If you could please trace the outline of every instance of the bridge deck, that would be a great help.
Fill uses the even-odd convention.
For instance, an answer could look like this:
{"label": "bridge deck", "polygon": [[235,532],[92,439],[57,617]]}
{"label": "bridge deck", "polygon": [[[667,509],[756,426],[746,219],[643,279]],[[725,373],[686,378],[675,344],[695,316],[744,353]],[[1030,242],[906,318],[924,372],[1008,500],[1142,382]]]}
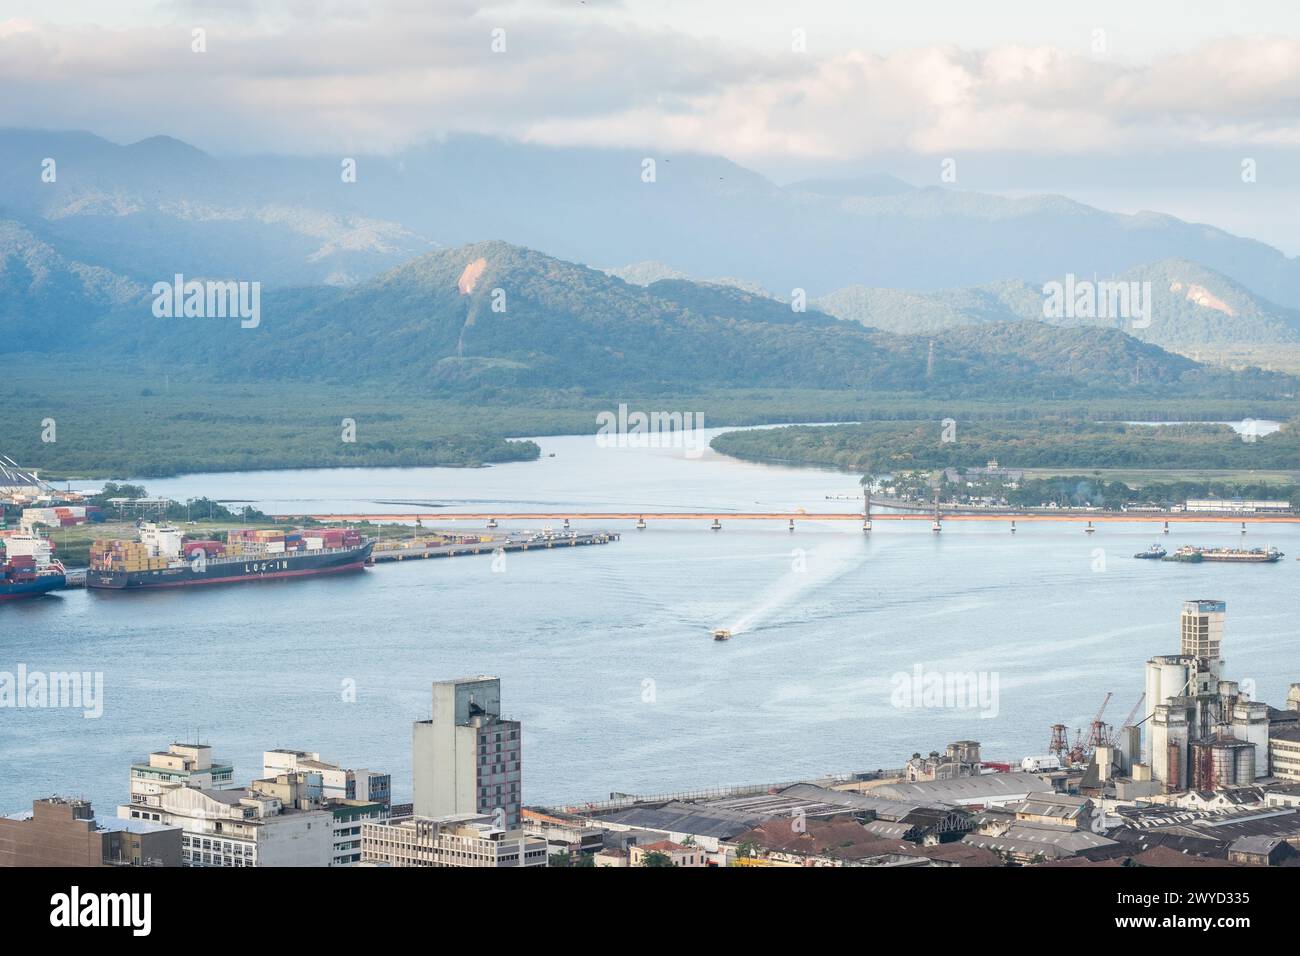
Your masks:
{"label": "bridge deck", "polygon": [[[456,521],[552,521],[575,520],[610,521],[741,521],[863,521],[862,512],[830,513],[802,512],[555,512],[540,513],[520,512],[413,512],[358,514],[336,513],[322,514],[276,515],[274,519],[288,521],[305,518],[326,522],[395,521],[447,522]],[[1093,522],[1192,523],[1300,523],[1300,514],[1238,515],[1169,513],[1148,514],[1101,512],[1025,512],[953,513],[943,512],[941,521]],[[885,513],[872,512],[871,521],[933,521],[933,512]]]}

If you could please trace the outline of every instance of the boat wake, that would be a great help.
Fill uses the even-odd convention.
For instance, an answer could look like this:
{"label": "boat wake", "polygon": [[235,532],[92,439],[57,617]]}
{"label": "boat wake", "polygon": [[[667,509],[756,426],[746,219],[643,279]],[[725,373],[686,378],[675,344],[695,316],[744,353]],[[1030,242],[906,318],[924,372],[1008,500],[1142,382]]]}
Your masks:
{"label": "boat wake", "polygon": [[859,542],[841,544],[833,548],[822,547],[793,557],[791,569],[780,579],[759,605],[743,613],[730,624],[722,626],[734,636],[757,629],[808,594],[832,584],[863,566],[867,561],[868,553]]}

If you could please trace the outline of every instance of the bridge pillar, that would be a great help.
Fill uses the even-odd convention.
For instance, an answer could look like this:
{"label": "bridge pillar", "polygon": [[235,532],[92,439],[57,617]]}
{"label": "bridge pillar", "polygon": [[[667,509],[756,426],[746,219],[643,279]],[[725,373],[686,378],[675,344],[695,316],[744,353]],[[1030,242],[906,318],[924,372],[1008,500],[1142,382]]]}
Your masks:
{"label": "bridge pillar", "polygon": [[567,530],[570,528],[570,519],[566,517],[563,523],[563,528]]}
{"label": "bridge pillar", "polygon": [[795,523],[793,517],[789,521],[789,525],[788,529],[791,533],[795,531]]}
{"label": "bridge pillar", "polygon": [[1245,535],[1247,532],[1246,522],[1243,521],[1241,524],[1241,535]]}
{"label": "bridge pillar", "polygon": [[487,524],[487,528],[494,529],[498,527],[498,521],[494,518],[490,518]]}
{"label": "bridge pillar", "polygon": [[1084,529],[1086,534],[1091,534],[1095,533],[1095,529],[1091,521],[1089,520],[1085,529]]}
{"label": "bridge pillar", "polygon": [[940,533],[942,529],[940,519],[936,517],[932,523],[932,532],[936,533]]}
{"label": "bridge pillar", "polygon": [[869,533],[872,529],[872,523],[870,518],[866,517],[864,520],[862,529],[864,533]]}
{"label": "bridge pillar", "polygon": [[1164,520],[1163,533],[1168,534],[1170,533],[1169,524],[1168,520]]}
{"label": "bridge pillar", "polygon": [[1010,523],[1010,531],[1012,534],[1016,534],[1016,524],[1013,518]]}
{"label": "bridge pillar", "polygon": [[721,530],[721,524],[719,519],[715,518],[710,526],[712,530],[716,531]]}
{"label": "bridge pillar", "polygon": [[643,517],[640,517],[637,522],[635,526],[637,530],[645,530],[646,526],[646,523]]}

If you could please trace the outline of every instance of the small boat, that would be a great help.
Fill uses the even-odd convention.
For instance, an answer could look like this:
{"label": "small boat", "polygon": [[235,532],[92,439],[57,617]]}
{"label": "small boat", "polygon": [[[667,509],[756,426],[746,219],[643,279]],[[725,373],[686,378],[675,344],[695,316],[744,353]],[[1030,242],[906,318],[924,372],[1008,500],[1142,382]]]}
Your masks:
{"label": "small boat", "polygon": [[1134,558],[1141,559],[1161,559],[1166,556],[1167,551],[1157,543],[1152,545],[1146,550],[1134,554]]}
{"label": "small boat", "polygon": [[733,633],[729,630],[720,628],[712,630],[712,636],[714,641],[726,641],[731,639]]}

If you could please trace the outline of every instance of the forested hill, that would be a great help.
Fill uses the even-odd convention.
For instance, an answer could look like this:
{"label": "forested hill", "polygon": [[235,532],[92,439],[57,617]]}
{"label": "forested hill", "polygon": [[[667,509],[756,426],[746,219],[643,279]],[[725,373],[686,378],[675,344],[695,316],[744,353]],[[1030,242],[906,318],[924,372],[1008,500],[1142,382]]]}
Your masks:
{"label": "forested hill", "polygon": [[[38,339],[27,347],[126,356],[135,353],[199,367],[226,381],[254,374],[259,380],[382,381],[455,389],[469,383],[509,386],[677,391],[703,387],[841,388],[963,396],[996,395],[1044,396],[1218,394],[1276,398],[1295,392],[1296,382],[1284,375],[1212,371],[1110,328],[1056,328],[1033,322],[945,330],[930,336],[893,334],[838,320],[812,309],[801,312],[767,298],[732,288],[669,280],[642,288],[595,270],[499,241],[428,253],[361,285],[345,289],[318,287],[263,292],[259,326],[246,329],[230,318],[155,318],[146,299],[121,307],[60,340]],[[22,349],[22,333],[8,348]]]}

